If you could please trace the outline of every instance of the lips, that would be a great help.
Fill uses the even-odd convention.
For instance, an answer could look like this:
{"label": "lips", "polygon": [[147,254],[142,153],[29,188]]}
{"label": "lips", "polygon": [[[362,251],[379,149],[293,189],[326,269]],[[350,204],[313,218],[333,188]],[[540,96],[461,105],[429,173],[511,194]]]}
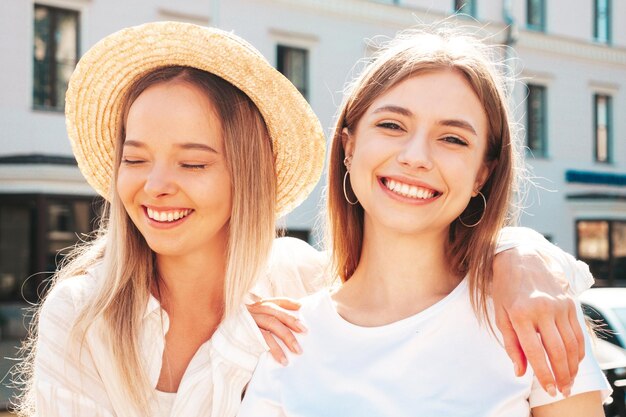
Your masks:
{"label": "lips", "polygon": [[390,191],[401,196],[418,200],[425,200],[433,198],[441,194],[441,193],[433,189],[413,184],[409,184],[395,179],[387,178],[381,178],[382,184]]}
{"label": "lips", "polygon": [[194,211],[191,209],[178,209],[160,210],[148,207],[146,207],[146,212],[148,217],[153,220],[159,222],[168,223],[176,221],[181,219],[187,216]]}

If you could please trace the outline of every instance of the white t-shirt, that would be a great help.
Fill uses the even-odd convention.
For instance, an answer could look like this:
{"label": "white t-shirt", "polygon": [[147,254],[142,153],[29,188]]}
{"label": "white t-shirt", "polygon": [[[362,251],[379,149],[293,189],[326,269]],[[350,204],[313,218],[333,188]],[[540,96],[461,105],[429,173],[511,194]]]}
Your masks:
{"label": "white t-shirt", "polygon": [[[563,397],[552,398],[544,392],[530,369],[522,378],[515,377],[511,360],[486,325],[480,325],[471,307],[466,279],[441,301],[414,316],[380,327],[362,327],[349,323],[337,313],[328,290],[324,290],[304,299],[301,311],[302,320],[310,332],[297,337],[305,353],[289,356],[289,365],[284,368],[264,353],[245,395],[238,417],[296,416],[301,417],[345,417],[410,416],[439,417],[486,416],[526,417],[530,415],[530,408],[556,401]],[[582,362],[571,395],[602,389],[605,396],[610,394],[610,387],[592,355],[588,354]],[[585,352],[592,352],[587,336]],[[579,320],[583,316],[579,308]]]}

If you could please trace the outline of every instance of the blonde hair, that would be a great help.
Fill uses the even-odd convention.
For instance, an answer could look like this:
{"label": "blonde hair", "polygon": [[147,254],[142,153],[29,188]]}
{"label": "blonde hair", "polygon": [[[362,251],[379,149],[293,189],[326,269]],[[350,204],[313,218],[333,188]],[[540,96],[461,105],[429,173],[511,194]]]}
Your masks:
{"label": "blonde hair", "polygon": [[[229,239],[223,254],[227,260],[225,269],[224,306],[217,306],[225,316],[237,310],[265,266],[275,233],[276,182],[272,147],[268,132],[261,114],[249,98],[237,88],[215,75],[190,67],[163,67],[152,71],[139,79],[127,91],[122,108],[122,124],[116,146],[115,168],[111,189],[116,190],[115,185],[125,133],[124,127],[130,107],[140,94],[152,85],[173,81],[185,82],[197,87],[207,95],[215,107],[222,126],[226,158],[232,182],[232,209],[229,225]],[[92,242],[76,248],[53,278],[52,286],[67,278],[87,274],[87,269],[100,263],[97,288],[81,312],[73,328],[76,336],[82,338],[95,320],[102,319],[108,331],[109,342],[124,389],[140,409],[147,409],[148,399],[145,394],[148,381],[141,364],[138,336],[143,314],[153,285],[158,284],[155,262],[155,255],[129,217],[115,191],[110,203],[106,205],[97,237]],[[27,345],[30,351],[21,371],[27,385],[32,385],[34,351],[37,335],[34,325]],[[33,386],[28,387],[18,407],[22,415],[34,415]]]}
{"label": "blonde hair", "polygon": [[[489,177],[481,189],[487,201],[482,221],[474,228],[464,227],[457,218],[450,226],[446,251],[449,255],[454,274],[468,274],[472,303],[479,317],[486,318],[486,295],[492,276],[492,266],[497,235],[501,228],[515,217],[511,202],[518,156],[508,109],[503,75],[496,69],[495,51],[474,37],[453,29],[442,28],[413,29],[402,32],[376,53],[364,70],[347,88],[343,102],[340,108],[332,139],[329,167],[328,208],[328,230],[333,259],[334,272],[345,282],[355,271],[360,259],[363,237],[364,210],[360,204],[351,205],[346,202],[343,190],[343,180],[346,170],[344,163],[345,154],[342,142],[342,132],[345,127],[353,134],[358,123],[374,100],[402,81],[414,76],[434,71],[452,69],[463,75],[483,105],[489,124],[489,133],[485,161],[491,163],[492,167]],[[461,216],[466,223],[473,223],[471,203]]]}

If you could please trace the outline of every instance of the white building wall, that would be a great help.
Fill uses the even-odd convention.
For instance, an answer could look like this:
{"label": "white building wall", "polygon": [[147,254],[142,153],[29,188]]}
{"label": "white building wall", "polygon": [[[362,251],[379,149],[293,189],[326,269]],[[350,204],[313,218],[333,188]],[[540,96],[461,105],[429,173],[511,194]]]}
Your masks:
{"label": "white building wall", "polygon": [[[548,89],[548,159],[529,159],[541,186],[555,191],[533,190],[523,223],[547,235],[568,251],[575,252],[574,220],[594,217],[626,218],[626,202],[571,202],[565,196],[579,191],[607,189],[611,192],[625,194],[624,187],[583,186],[565,183],[565,171],[569,169],[626,174],[626,61],[626,3],[618,0],[612,2],[612,47],[592,43],[592,0],[578,1],[575,5],[566,0],[547,0],[546,34],[525,30],[526,2],[499,0],[477,0],[478,24],[464,18],[465,24],[480,26],[493,35],[494,42],[503,42],[506,34],[503,18],[503,4],[509,3],[518,28],[516,48],[520,65],[517,69],[526,80],[545,84]],[[79,10],[81,14],[80,50],[85,51],[99,39],[120,28],[154,20],[183,20],[201,24],[213,24],[247,38],[274,64],[277,43],[309,49],[310,102],[326,130],[330,132],[335,111],[341,100],[341,90],[359,59],[370,52],[364,39],[378,35],[393,36],[397,30],[419,23],[442,20],[452,12],[453,1],[417,0],[401,0],[398,6],[385,1],[357,0],[158,0],[126,1],[118,0],[42,0],[37,3]],[[3,63],[0,81],[0,156],[36,153],[55,155],[71,155],[62,113],[32,110],[32,82],[33,0],[2,0],[0,18],[0,49]],[[72,168],[15,167],[7,165],[0,168],[0,193],[22,189],[64,193],[84,193],[87,189]],[[613,101],[613,164],[597,164],[593,162],[593,116],[592,97],[595,91],[612,93]],[[322,186],[318,186],[310,199],[288,217],[285,223],[289,228],[313,229],[319,212]],[[515,91],[517,119],[524,123],[524,90],[519,84]]]}

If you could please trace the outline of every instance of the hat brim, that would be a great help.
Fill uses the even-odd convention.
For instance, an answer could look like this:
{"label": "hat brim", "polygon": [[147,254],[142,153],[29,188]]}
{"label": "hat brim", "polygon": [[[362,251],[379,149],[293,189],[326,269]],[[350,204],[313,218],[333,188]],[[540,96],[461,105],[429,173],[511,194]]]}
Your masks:
{"label": "hat brim", "polygon": [[269,64],[261,54],[249,44],[237,36],[217,29],[176,22],[155,22],[122,30],[106,37],[91,48],[80,60],[70,79],[66,99],[66,124],[69,138],[80,170],[90,185],[104,198],[110,199],[116,140],[120,123],[122,101],[128,88],[138,79],[153,69],[165,66],[187,66],[203,70],[221,77],[248,95],[258,108],[267,126],[273,147],[277,185],[277,217],[284,215],[303,202],[320,178],[323,167],[326,143],[321,125],[307,102],[289,80]]}

